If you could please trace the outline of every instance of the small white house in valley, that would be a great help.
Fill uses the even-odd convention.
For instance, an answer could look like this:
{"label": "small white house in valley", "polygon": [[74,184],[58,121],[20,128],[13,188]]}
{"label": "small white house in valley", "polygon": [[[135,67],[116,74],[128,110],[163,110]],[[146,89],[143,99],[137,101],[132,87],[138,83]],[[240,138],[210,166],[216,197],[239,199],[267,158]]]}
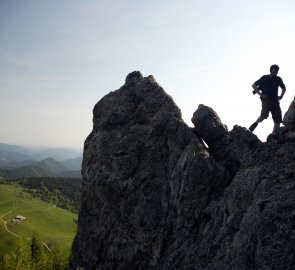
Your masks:
{"label": "small white house in valley", "polygon": [[12,221],[15,222],[20,222],[25,220],[27,218],[21,215],[17,215]]}

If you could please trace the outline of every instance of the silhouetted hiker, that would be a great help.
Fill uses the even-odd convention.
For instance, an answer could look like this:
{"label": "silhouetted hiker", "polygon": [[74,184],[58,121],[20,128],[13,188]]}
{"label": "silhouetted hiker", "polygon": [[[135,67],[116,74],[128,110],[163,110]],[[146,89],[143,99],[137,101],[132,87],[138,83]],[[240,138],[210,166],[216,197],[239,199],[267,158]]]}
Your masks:
{"label": "silhouetted hiker", "polygon": [[[257,126],[257,125],[265,119],[267,119],[270,111],[274,122],[274,127],[272,133],[275,137],[278,133],[279,128],[282,121],[282,114],[279,102],[283,97],[285,93],[286,88],[281,78],[277,74],[279,70],[279,65],[272,65],[270,68],[270,74],[263,76],[252,85],[253,89],[254,89],[253,94],[257,93],[260,97],[262,104],[262,108],[260,117],[248,128],[252,133]],[[281,96],[278,96],[278,89],[279,85],[282,90]]]}

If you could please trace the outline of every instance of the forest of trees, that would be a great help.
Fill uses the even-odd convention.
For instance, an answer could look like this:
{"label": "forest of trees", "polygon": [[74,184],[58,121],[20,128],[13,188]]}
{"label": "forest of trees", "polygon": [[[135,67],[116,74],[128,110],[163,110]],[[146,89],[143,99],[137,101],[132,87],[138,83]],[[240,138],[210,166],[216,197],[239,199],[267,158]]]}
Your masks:
{"label": "forest of trees", "polygon": [[57,270],[61,270],[68,269],[69,265],[69,258],[64,255],[63,254],[58,244],[54,242],[51,243],[47,249],[39,239],[34,235],[31,240],[21,238],[16,248],[16,250],[8,254],[0,255],[0,270]]}
{"label": "forest of trees", "polygon": [[41,178],[29,178],[18,180],[16,182],[24,187],[24,192],[29,193],[33,197],[37,197],[47,202],[55,204],[56,206],[73,212],[78,213],[80,202],[81,194],[80,190],[81,186],[81,179],[73,178],[59,178],[43,177]]}
{"label": "forest of trees", "polygon": [[0,184],[4,184],[5,182],[5,181],[4,177],[0,175]]}

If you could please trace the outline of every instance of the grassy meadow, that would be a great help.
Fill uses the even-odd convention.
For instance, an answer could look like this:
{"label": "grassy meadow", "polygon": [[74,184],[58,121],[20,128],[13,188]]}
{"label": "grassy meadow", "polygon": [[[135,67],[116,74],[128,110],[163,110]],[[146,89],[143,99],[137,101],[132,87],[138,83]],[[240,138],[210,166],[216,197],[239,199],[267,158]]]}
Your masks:
{"label": "grassy meadow", "polygon": [[[37,235],[41,241],[45,242],[48,246],[53,241],[59,243],[63,252],[69,254],[72,242],[76,232],[76,225],[77,215],[73,213],[42,201],[30,197],[30,195],[25,193],[22,187],[15,185],[0,184],[0,254],[4,254],[14,250],[18,242],[20,237],[30,239],[33,235]],[[21,222],[12,222],[12,220],[16,215],[23,215],[26,219]]]}

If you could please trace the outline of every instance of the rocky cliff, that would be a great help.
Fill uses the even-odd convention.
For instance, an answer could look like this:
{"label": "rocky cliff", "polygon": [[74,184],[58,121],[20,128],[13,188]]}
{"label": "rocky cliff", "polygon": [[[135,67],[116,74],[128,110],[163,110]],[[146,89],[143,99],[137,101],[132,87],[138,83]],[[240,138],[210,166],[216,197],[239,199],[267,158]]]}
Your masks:
{"label": "rocky cliff", "polygon": [[[182,120],[180,110],[152,76],[144,77],[138,72],[133,72],[127,76],[125,84],[118,90],[108,94],[97,103],[93,112],[93,130],[85,142],[82,173],[83,177],[82,199],[77,234],[73,244],[72,252],[71,269],[198,269],[295,269],[295,144],[290,139],[280,143],[275,142],[263,143],[253,134],[243,127],[235,126],[230,132],[221,121],[215,111],[205,105],[200,105],[192,117],[195,128],[188,127]],[[288,123],[292,123],[292,113],[289,113]]]}

